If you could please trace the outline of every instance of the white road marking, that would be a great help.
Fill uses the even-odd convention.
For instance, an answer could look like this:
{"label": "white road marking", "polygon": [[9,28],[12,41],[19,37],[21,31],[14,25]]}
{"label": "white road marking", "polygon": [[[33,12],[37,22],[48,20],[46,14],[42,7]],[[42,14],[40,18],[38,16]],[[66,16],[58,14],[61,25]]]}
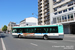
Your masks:
{"label": "white road marking", "polygon": [[31,45],[38,46],[37,44],[31,43],[30,42]]}
{"label": "white road marking", "polygon": [[58,43],[53,41],[52,41],[48,41],[52,43]]}
{"label": "white road marking", "polygon": [[1,37],[1,39],[3,50],[7,50],[6,49],[3,39]]}
{"label": "white road marking", "polygon": [[64,40],[64,41],[75,42],[75,40]]}

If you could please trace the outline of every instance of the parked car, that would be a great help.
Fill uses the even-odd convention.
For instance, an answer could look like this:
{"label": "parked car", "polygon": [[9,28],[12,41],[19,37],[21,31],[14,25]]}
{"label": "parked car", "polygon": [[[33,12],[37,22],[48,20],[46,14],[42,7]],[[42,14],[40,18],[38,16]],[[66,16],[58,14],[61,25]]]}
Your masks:
{"label": "parked car", "polygon": [[1,30],[0,33],[3,33]]}

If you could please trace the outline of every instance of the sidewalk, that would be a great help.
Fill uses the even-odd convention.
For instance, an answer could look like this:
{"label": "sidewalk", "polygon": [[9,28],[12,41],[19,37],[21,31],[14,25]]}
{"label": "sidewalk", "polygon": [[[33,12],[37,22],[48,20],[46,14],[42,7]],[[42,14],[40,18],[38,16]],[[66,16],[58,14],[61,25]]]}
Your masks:
{"label": "sidewalk", "polygon": [[75,37],[75,34],[64,34],[64,37]]}

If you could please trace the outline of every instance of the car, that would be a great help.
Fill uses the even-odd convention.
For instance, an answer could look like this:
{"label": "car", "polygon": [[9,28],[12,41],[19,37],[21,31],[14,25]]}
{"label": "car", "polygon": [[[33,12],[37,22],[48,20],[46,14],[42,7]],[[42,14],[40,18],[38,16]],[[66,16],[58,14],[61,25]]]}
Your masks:
{"label": "car", "polygon": [[0,31],[1,34],[3,32],[1,31]]}

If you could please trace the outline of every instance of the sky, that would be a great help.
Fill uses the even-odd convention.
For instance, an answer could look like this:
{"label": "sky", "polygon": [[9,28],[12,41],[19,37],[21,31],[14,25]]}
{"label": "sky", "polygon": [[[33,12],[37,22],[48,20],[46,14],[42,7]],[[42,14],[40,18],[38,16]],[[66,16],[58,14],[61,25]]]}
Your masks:
{"label": "sky", "polygon": [[[13,22],[17,23],[18,25],[20,22],[21,21],[28,17],[34,17],[38,18],[37,14],[38,16],[38,0],[0,0],[0,28],[5,25],[8,25],[10,21]],[[31,14],[34,13],[34,15]]]}

